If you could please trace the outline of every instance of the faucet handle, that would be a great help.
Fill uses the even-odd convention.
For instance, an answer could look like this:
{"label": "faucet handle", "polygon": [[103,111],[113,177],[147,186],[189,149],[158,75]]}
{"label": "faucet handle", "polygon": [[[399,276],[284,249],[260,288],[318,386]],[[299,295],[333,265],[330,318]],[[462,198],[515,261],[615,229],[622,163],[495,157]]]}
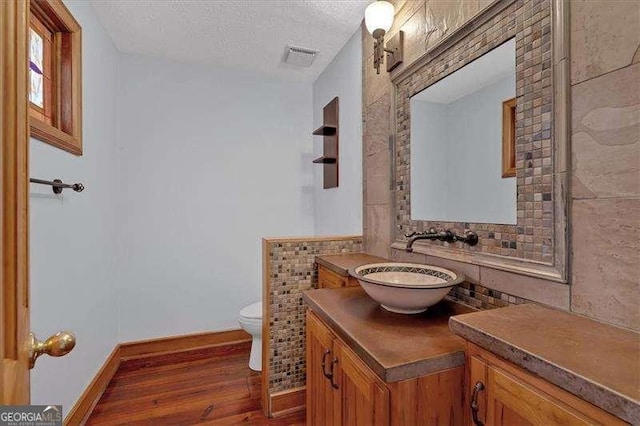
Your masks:
{"label": "faucet handle", "polygon": [[418,233],[415,231],[412,232],[407,234],[405,234],[405,237],[408,238],[415,236]]}
{"label": "faucet handle", "polygon": [[478,236],[475,232],[471,231],[467,231],[465,232],[464,243],[465,243],[470,246],[474,246],[478,244],[479,240]]}

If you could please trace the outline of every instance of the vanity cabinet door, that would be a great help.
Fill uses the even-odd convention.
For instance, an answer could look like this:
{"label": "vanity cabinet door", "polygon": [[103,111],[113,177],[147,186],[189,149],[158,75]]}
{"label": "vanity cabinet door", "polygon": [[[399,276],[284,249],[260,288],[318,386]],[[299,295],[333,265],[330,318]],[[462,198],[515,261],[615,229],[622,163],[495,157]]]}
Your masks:
{"label": "vanity cabinet door", "polygon": [[335,389],[330,378],[335,366],[334,360],[336,356],[334,352],[335,337],[328,327],[311,311],[307,311],[306,324],[306,405],[307,426],[339,426],[341,421],[340,408],[340,390]]}
{"label": "vanity cabinet door", "polygon": [[489,425],[504,426],[553,425],[587,425],[594,424],[588,417],[537,389],[525,383],[508,373],[497,368],[491,367],[488,370],[488,383],[487,387],[488,405],[487,421]]}
{"label": "vanity cabinet door", "polygon": [[469,387],[466,393],[467,398],[464,405],[469,408],[465,413],[465,423],[471,425],[486,424],[487,404],[487,391],[486,386],[487,382],[488,365],[479,357],[471,355],[467,357],[468,373],[468,379]]}
{"label": "vanity cabinet door", "polygon": [[540,378],[535,376],[504,360],[474,345],[469,343],[467,361],[468,365],[467,398],[469,425],[502,426],[521,426],[538,425],[542,426],[563,425],[620,425],[625,423],[608,413]]}
{"label": "vanity cabinet door", "polygon": [[336,383],[341,393],[341,399],[342,425],[355,426],[389,426],[389,406],[390,400],[389,391],[383,382],[348,348],[340,341],[335,341],[334,345],[337,361],[335,372],[337,379]]}

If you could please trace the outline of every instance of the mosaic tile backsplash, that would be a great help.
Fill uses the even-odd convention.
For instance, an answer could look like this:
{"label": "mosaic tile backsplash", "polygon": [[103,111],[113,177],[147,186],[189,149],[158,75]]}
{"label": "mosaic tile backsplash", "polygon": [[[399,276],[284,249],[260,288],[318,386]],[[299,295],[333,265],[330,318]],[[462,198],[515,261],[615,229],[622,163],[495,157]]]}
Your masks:
{"label": "mosaic tile backsplash", "polygon": [[476,284],[464,282],[452,288],[446,299],[462,303],[481,310],[498,308],[513,305],[528,303],[533,303],[529,300]]}
{"label": "mosaic tile backsplash", "polygon": [[[493,19],[481,25],[435,59],[397,84],[396,100],[397,139],[396,152],[396,213],[396,240],[403,240],[405,233],[416,230],[421,231],[431,228],[449,228],[458,234],[467,229],[474,230],[480,238],[480,245],[469,250],[536,261],[548,264],[553,264],[554,204],[552,150],[552,99],[553,95],[552,72],[551,7],[550,0],[519,0],[509,5]],[[516,43],[516,93],[517,99],[516,128],[517,208],[517,225],[504,225],[442,222],[412,221],[410,217],[410,97],[493,49],[514,36]],[[438,241],[430,244],[445,244]]]}
{"label": "mosaic tile backsplash", "polygon": [[302,292],[317,287],[317,269],[314,258],[319,255],[360,252],[364,249],[362,237],[337,237],[329,239],[310,238],[306,240],[297,238],[289,240],[280,239],[274,240],[266,240],[264,247],[268,271],[266,279],[269,317],[269,346],[268,385],[270,394],[281,391],[305,386],[305,317],[306,305],[302,298]]}

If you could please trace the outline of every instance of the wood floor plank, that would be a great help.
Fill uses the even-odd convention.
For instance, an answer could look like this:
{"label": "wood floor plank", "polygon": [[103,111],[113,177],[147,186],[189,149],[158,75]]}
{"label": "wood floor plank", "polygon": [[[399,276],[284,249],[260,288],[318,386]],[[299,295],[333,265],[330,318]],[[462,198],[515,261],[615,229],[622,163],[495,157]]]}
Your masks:
{"label": "wood floor plank", "polygon": [[240,364],[244,363],[245,355],[242,351],[238,353],[232,353],[221,355],[212,355],[211,357],[182,362],[168,360],[166,364],[153,365],[139,364],[133,368],[127,364],[121,365],[118,371],[118,377],[132,377],[143,376],[150,372],[171,372],[174,370],[179,370],[201,368],[206,368],[212,364],[217,366],[235,363]]}
{"label": "wood floor plank", "polygon": [[135,404],[137,410],[153,409],[157,406],[171,403],[171,402],[188,400],[203,395],[207,395],[214,403],[239,398],[251,398],[252,395],[246,379],[237,379],[221,383],[211,383],[207,381],[201,384],[195,384],[187,387],[181,386],[171,390],[164,390],[160,392],[144,393],[133,398],[104,400],[94,410],[94,414],[98,414],[102,412],[120,411],[125,410],[130,406]]}
{"label": "wood floor plank", "polygon": [[203,425],[229,426],[234,425],[243,425],[261,426],[265,425],[274,426],[302,426],[306,424],[304,413],[298,413],[276,419],[269,419],[264,416],[260,410],[237,414],[232,416],[214,420],[209,422],[199,423]]}
{"label": "wood floor plank", "polygon": [[216,376],[211,380],[224,380],[227,376],[238,377],[244,377],[243,372],[249,374],[242,358],[232,359],[204,364],[198,363],[193,365],[187,364],[181,364],[172,369],[168,370],[159,368],[147,369],[135,375],[131,372],[125,373],[116,372],[112,381],[113,387],[126,386],[142,383],[151,384],[154,380],[161,383],[164,377],[170,377],[174,380],[179,380],[192,377],[211,375]]}
{"label": "wood floor plank", "polygon": [[245,342],[211,349],[204,348],[180,353],[148,357],[142,360],[131,360],[123,363],[107,388],[88,421],[86,425],[248,425],[261,425],[296,426],[305,424],[304,411],[277,419],[267,419],[262,413],[260,404],[261,384],[260,375],[248,369],[250,345]]}

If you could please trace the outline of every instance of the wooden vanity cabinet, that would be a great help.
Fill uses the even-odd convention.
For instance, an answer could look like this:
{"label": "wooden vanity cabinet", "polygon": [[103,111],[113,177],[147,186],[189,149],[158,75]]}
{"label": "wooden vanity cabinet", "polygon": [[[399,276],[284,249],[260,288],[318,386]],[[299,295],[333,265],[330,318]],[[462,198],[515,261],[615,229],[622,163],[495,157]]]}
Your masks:
{"label": "wooden vanity cabinet", "polygon": [[389,426],[389,391],[383,382],[347,347],[340,340],[336,340],[334,345],[336,362],[334,371],[336,387],[336,394],[340,394],[341,404],[340,411],[342,424],[353,426]]}
{"label": "wooden vanity cabinet", "polygon": [[336,339],[332,332],[314,315],[308,311],[306,321],[306,396],[307,424],[332,426],[341,424],[340,402],[340,394],[336,392],[325,372],[330,371],[335,355],[334,343]]}
{"label": "wooden vanity cabinet", "polygon": [[[553,425],[620,425],[627,424],[612,415],[540,378],[535,376],[512,364],[471,343],[467,343],[467,357],[466,406],[468,410],[468,425],[498,426]],[[478,409],[471,408],[474,401]]]}
{"label": "wooden vanity cabinet", "polygon": [[307,311],[307,341],[306,365],[307,383],[306,394],[307,426],[320,426],[343,425],[347,426],[430,425],[463,425],[462,410],[464,367],[446,370],[426,376],[392,383],[385,383],[312,311]]}
{"label": "wooden vanity cabinet", "polygon": [[318,265],[318,288],[338,288],[352,286],[358,286],[359,284],[355,278],[349,276],[347,277],[340,275],[328,268],[322,265]]}

